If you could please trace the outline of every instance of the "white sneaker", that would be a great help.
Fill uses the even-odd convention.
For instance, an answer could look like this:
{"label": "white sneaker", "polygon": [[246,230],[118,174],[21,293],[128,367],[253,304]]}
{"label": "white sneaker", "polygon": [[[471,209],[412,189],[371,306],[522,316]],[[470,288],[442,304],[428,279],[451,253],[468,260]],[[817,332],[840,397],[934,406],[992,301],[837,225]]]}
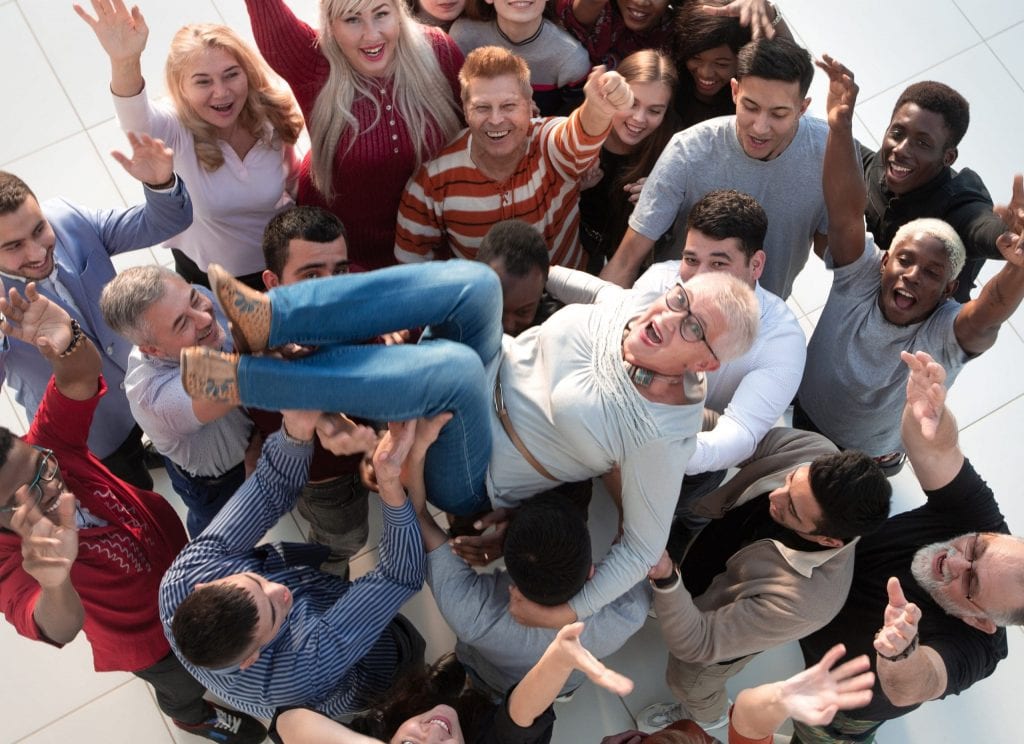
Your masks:
{"label": "white sneaker", "polygon": [[[679,720],[692,718],[688,711],[679,703],[656,703],[642,710],[636,719],[637,729],[645,733],[654,733]],[[707,731],[717,729],[729,723],[728,708],[726,713],[715,721],[705,722],[693,719],[699,726]]]}

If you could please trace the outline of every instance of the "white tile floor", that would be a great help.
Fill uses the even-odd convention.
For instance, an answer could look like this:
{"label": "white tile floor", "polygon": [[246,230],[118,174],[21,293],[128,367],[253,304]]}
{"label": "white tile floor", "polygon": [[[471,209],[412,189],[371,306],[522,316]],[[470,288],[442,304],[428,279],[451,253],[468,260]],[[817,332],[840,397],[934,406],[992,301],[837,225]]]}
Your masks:
{"label": "white tile floor", "polygon": [[[799,38],[815,54],[830,52],[854,69],[861,87],[858,136],[875,147],[899,90],[913,80],[938,79],[953,85],[971,101],[975,119],[960,149],[960,163],[980,171],[997,200],[1008,198],[1012,174],[1024,169],[1020,123],[1024,118],[1024,5],[1017,0],[846,0],[782,0],[782,8]],[[66,0],[0,0],[0,100],[6,102],[0,120],[0,167],[24,176],[42,200],[57,195],[100,208],[139,201],[140,189],[108,156],[109,149],[123,146],[107,92],[107,59]],[[0,653],[6,671],[0,679],[0,741],[106,743],[199,741],[166,725],[145,685],[128,674],[95,674],[83,639],[60,651],[19,639],[6,623],[0,623]],[[1024,526],[1018,471],[1012,467],[1024,437],[1024,384],[1018,380],[1024,367],[1024,309],[1005,327],[995,348],[967,367],[950,397],[963,429],[963,446],[998,493],[1011,525]],[[882,729],[880,742],[1013,741],[1014,683],[1024,671],[1021,632],[1010,632],[1011,657],[989,678],[958,698],[933,704]],[[570,704],[559,706],[555,740],[561,744],[598,742],[603,734],[633,726],[631,714],[667,695],[662,678],[665,652],[653,621],[609,662],[635,679],[637,689],[622,701],[588,684]],[[226,22],[250,37],[243,0],[153,0],[144,6],[152,33],[143,67],[152,91],[162,90],[163,52],[176,28],[185,22]],[[797,282],[790,304],[810,333],[826,296],[830,279],[814,260]],[[794,643],[763,655],[734,682],[733,689],[790,674],[799,668],[800,656]],[[452,638],[427,593],[420,593],[406,608],[429,639],[428,653],[437,654],[451,646]],[[18,432],[26,429],[25,417],[5,390],[0,399],[0,421]],[[902,510],[919,502],[921,496],[911,473],[903,472],[895,484]],[[301,539],[301,526],[287,517],[271,534],[275,539]],[[167,261],[166,250],[156,249],[120,259],[127,265],[140,261]],[[301,16],[314,20],[317,0],[290,0]],[[370,548],[354,565],[359,572],[371,567],[375,552]],[[820,103],[824,84],[819,75],[811,92]],[[172,494],[164,476],[159,490]]]}

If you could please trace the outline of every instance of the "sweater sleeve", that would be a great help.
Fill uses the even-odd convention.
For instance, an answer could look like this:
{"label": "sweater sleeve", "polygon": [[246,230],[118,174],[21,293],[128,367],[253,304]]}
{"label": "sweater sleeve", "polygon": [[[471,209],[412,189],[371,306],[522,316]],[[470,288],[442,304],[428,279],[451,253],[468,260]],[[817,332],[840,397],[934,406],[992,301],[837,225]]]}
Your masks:
{"label": "sweater sleeve", "polygon": [[319,69],[328,65],[318,47],[316,31],[296,16],[283,0],[246,0],[254,37],[260,52],[273,69],[289,83],[298,99],[299,94],[295,89],[310,80]]}
{"label": "sweater sleeve", "polygon": [[580,120],[579,109],[575,109],[568,118],[557,118],[555,126],[550,126],[552,120],[545,121],[545,153],[558,171],[568,178],[577,179],[599,158],[602,146],[610,130],[610,126],[601,134],[593,136],[586,133]]}
{"label": "sweater sleeve", "polygon": [[176,157],[181,148],[179,144],[184,136],[193,137],[182,124],[174,111],[165,106],[159,106],[150,101],[145,86],[137,95],[124,97],[113,95],[114,109],[122,130],[126,132],[141,132],[162,140],[175,151]]}

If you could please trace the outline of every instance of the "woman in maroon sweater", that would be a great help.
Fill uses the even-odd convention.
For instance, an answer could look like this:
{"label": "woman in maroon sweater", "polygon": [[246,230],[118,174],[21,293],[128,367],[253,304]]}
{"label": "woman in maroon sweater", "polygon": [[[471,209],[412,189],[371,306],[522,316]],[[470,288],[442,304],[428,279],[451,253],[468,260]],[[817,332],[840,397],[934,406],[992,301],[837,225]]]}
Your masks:
{"label": "woman in maroon sweater", "polygon": [[283,0],[246,0],[256,43],[268,62],[290,85],[304,115],[313,146],[301,165],[297,202],[325,207],[340,217],[347,228],[350,258],[366,270],[394,264],[394,234],[398,205],[407,180],[421,163],[431,159],[460,128],[458,72],[464,57],[444,32],[414,23],[401,0],[322,0],[319,32],[297,18]]}

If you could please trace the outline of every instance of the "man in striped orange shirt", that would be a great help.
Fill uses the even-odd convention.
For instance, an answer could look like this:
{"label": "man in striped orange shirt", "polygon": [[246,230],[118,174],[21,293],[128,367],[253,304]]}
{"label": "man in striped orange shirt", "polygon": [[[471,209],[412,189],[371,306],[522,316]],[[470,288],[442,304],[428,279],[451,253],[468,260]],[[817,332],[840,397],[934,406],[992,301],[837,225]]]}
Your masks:
{"label": "man in striped orange shirt", "polygon": [[551,264],[583,268],[583,253],[578,237],[578,197],[580,176],[597,159],[615,113],[629,111],[634,102],[629,84],[617,73],[594,67],[584,88],[585,102],[568,117],[533,119],[529,68],[523,59],[500,47],[482,47],[469,54],[460,73],[464,111],[468,127],[433,160],[424,164],[406,186],[398,214],[395,254],[399,261],[411,262],[450,257],[475,258],[484,235],[496,221],[517,218],[537,228],[545,238]]}

